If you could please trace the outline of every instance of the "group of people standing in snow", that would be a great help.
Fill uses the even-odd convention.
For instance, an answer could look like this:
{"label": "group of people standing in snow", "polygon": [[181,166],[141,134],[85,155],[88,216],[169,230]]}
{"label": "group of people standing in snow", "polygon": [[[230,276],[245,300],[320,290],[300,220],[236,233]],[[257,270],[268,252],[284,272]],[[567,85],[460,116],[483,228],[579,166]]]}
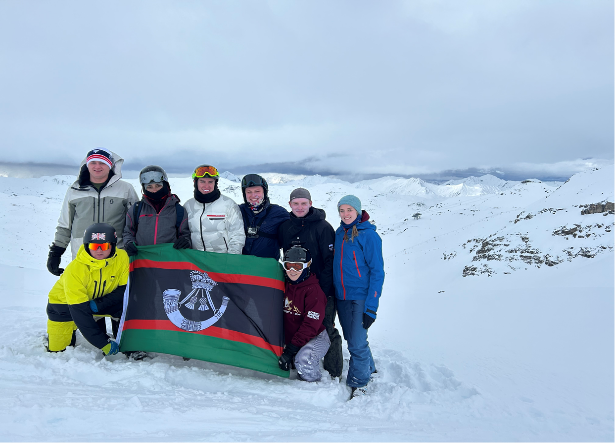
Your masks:
{"label": "group of people standing in snow", "polygon": [[[352,195],[342,196],[337,205],[341,222],[336,231],[326,220],[324,210],[313,207],[310,192],[303,188],[292,190],[289,201],[291,212],[270,201],[268,183],[259,174],[248,174],[240,181],[244,201],[239,205],[219,191],[219,172],[211,165],[198,165],[193,173],[194,196],[182,206],[179,197],[172,193],[167,174],[160,166],[148,166],[139,173],[142,197],[138,197],[132,185],[121,179],[122,158],[110,151],[100,148],[89,151],[82,163],[78,178],[66,192],[53,243],[50,247],[47,265],[50,272],[60,277],[49,294],[48,313],[48,351],[57,352],[75,344],[77,329],[92,344],[109,356],[118,352],[118,344],[106,334],[105,316],[111,317],[112,334],[116,336],[122,311],[123,294],[128,281],[129,257],[137,254],[140,246],[170,243],[177,249],[189,248],[210,252],[251,255],[281,260],[286,276],[284,318],[285,347],[278,364],[282,370],[297,369],[298,377],[307,381],[318,381],[321,377],[319,363],[324,357],[323,366],[332,377],[341,377],[343,367],[342,340],[334,322],[337,313],[351,357],[346,382],[355,394],[362,392],[376,369],[367,339],[367,331],[375,320],[384,277],[381,239],[358,198]],[[61,257],[70,244],[73,261],[64,269],[60,268]],[[133,353],[132,358],[138,358],[144,353]]]}

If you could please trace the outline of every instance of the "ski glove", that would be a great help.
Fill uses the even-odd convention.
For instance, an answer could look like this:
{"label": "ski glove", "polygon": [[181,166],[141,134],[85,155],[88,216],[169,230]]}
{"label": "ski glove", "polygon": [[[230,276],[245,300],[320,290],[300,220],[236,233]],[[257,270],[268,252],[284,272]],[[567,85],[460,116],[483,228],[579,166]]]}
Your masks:
{"label": "ski glove", "polygon": [[191,247],[191,242],[185,237],[180,237],[175,240],[173,247],[176,249],[187,249]]}
{"label": "ski glove", "polygon": [[113,340],[109,340],[109,343],[102,348],[102,350],[105,356],[114,355],[118,353],[119,349],[119,345]]}
{"label": "ski glove", "polygon": [[95,301],[96,300],[90,300],[89,303],[91,309],[93,313],[97,313],[98,311],[98,307]]}
{"label": "ski glove", "polygon": [[138,250],[136,245],[135,242],[128,242],[130,243],[126,244],[124,248],[126,252],[130,257],[134,256],[138,254]]}
{"label": "ski glove", "polygon": [[[375,320],[375,318],[371,316],[366,312],[364,313],[363,314],[363,328],[367,330],[372,325]],[[370,310],[367,311],[369,312],[375,316],[376,316],[376,313]]]}
{"label": "ski glove", "polygon": [[285,371],[289,371],[291,368],[293,360],[295,356],[301,348],[289,343],[285,348],[283,353],[280,357],[278,363],[281,370]]}
{"label": "ski glove", "polygon": [[51,244],[47,262],[47,267],[48,271],[54,275],[59,276],[63,273],[64,269],[59,267],[61,262],[61,258],[66,249],[55,245]]}

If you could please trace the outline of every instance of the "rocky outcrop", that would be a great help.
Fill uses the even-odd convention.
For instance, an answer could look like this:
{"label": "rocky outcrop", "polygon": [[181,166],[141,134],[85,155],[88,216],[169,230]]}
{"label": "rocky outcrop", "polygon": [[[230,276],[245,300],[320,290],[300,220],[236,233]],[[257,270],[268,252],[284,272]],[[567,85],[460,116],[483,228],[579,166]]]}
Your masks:
{"label": "rocky outcrop", "polygon": [[615,209],[613,202],[604,202],[600,203],[592,204],[581,206],[585,209],[582,209],[581,214],[583,215],[601,213],[605,213],[604,215],[610,214],[614,214]]}

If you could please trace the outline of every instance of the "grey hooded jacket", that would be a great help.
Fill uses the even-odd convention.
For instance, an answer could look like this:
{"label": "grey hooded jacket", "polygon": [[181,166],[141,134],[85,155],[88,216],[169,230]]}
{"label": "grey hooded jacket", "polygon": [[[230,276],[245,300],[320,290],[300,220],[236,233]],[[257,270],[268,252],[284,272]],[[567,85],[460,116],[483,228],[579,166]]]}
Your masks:
{"label": "grey hooded jacket", "polygon": [[74,259],[83,241],[83,235],[86,228],[94,223],[108,223],[115,228],[118,238],[118,247],[123,247],[122,237],[128,208],[139,199],[133,185],[121,180],[121,169],[124,159],[110,151],[114,160],[111,177],[108,182],[99,192],[89,181],[89,172],[85,166],[87,157],[82,161],[78,178],[66,192],[56,230],[54,241],[54,245],[66,248],[70,243],[73,259]]}

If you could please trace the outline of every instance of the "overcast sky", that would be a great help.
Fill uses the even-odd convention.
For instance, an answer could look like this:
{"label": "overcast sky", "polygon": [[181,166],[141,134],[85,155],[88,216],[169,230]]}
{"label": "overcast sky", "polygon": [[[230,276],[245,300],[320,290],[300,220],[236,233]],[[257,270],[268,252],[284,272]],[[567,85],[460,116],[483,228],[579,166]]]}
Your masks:
{"label": "overcast sky", "polygon": [[104,146],[124,156],[128,170],[156,163],[171,172],[187,171],[204,162],[235,173],[264,172],[352,175],[410,175],[424,178],[493,172],[503,177],[566,177],[593,164],[612,163],[614,147],[614,13],[612,0],[583,0],[313,1],[49,1],[1,0],[0,5],[0,162],[77,165],[89,149]]}

